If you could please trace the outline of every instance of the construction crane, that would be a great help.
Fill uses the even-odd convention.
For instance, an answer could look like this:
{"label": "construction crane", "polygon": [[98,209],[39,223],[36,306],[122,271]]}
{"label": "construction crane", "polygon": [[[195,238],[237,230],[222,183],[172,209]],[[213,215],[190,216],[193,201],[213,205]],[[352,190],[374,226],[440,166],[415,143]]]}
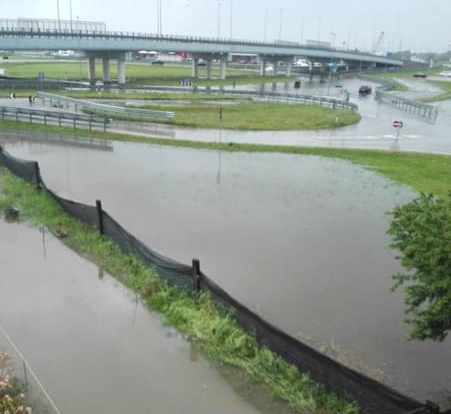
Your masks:
{"label": "construction crane", "polygon": [[374,43],[373,50],[372,49],[373,54],[377,54],[382,52],[382,48],[385,36],[385,32],[383,31],[381,31],[376,42]]}

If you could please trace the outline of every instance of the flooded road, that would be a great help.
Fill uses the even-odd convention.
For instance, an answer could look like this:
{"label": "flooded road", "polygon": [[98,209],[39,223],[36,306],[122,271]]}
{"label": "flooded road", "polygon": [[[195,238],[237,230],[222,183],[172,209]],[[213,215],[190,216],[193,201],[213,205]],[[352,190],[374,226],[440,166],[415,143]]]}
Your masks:
{"label": "flooded road", "polygon": [[451,388],[451,375],[445,361],[451,360],[451,341],[440,344],[408,342],[408,328],[403,324],[404,310],[402,293],[390,293],[392,275],[400,269],[385,233],[390,221],[385,212],[415,196],[412,192],[368,171],[337,160],[275,154],[248,154],[201,151],[125,143],[112,143],[113,151],[94,151],[84,148],[23,141],[6,141],[6,148],[16,156],[40,161],[44,181],[63,196],[93,204],[95,199],[101,199],[106,210],[131,232],[157,251],[186,263],[194,257],[200,257],[202,270],[238,299],[284,330],[311,343],[347,364],[386,382],[400,390],[420,399],[443,400]]}
{"label": "flooded road", "polygon": [[[255,393],[250,386],[231,373],[224,373],[213,366],[173,329],[163,326],[159,317],[149,312],[133,294],[99,268],[77,255],[49,234],[22,224],[8,224],[0,219],[0,323],[19,347],[63,414],[96,413],[122,414],[127,413],[209,414],[213,412],[225,414],[236,413],[250,414],[282,412],[288,413],[286,407],[267,396]],[[3,345],[0,338],[0,353]]]}
{"label": "flooded road", "polygon": [[[368,84],[375,89],[378,85],[371,82],[354,79],[335,81],[328,85],[319,85],[315,82],[311,88],[304,87],[297,91],[303,93],[327,94],[327,90],[340,94],[340,89],[335,88],[336,82],[351,93],[351,101],[358,104],[362,119],[360,123],[354,125],[333,130],[305,131],[245,131],[221,130],[218,120],[218,129],[200,129],[176,127],[167,125],[143,124],[126,125],[120,122],[113,122],[112,130],[118,132],[161,137],[166,138],[207,142],[224,142],[264,144],[345,148],[377,149],[399,151],[411,151],[442,154],[451,154],[451,138],[449,132],[451,128],[451,110],[445,106],[440,110],[438,119],[435,124],[428,123],[412,114],[399,110],[388,105],[375,102],[374,95],[359,99],[358,90],[362,84]],[[396,133],[392,125],[394,120],[402,120],[404,124],[400,139],[396,140]]]}

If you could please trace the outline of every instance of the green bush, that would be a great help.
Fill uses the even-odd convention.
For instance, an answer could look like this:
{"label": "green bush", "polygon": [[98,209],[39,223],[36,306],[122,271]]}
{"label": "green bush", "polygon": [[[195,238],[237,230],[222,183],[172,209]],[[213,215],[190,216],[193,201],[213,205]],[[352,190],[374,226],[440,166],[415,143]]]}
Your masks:
{"label": "green bush", "polygon": [[393,239],[392,246],[401,252],[401,261],[407,272],[396,274],[394,278],[395,282],[394,289],[404,286],[405,292],[405,300],[407,307],[407,320],[412,326],[411,337],[415,339],[441,341],[445,339],[451,329],[451,192],[447,198],[437,198],[432,195],[422,195],[417,199],[405,205],[394,210],[393,217],[389,232]]}

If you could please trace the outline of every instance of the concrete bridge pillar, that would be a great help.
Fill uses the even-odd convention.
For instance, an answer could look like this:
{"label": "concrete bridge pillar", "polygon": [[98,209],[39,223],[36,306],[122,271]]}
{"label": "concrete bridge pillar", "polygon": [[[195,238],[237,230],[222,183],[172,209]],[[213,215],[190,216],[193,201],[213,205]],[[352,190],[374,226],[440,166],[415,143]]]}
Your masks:
{"label": "concrete bridge pillar", "polygon": [[286,76],[289,77],[291,77],[292,73],[293,63],[294,62],[291,61],[287,62]]}
{"label": "concrete bridge pillar", "polygon": [[225,80],[226,79],[227,63],[227,55],[223,55],[220,59],[220,76],[221,80]]}
{"label": "concrete bridge pillar", "polygon": [[91,85],[95,85],[96,81],[96,60],[94,56],[90,56],[89,59],[88,69],[88,73],[89,81]]}
{"label": "concrete bridge pillar", "polygon": [[260,76],[265,77],[266,75],[266,60],[262,58],[260,60]]}
{"label": "concrete bridge pillar", "polygon": [[126,81],[126,66],[125,55],[120,57],[119,56],[117,65],[118,67],[118,81],[119,85],[125,85]]}
{"label": "concrete bridge pillar", "polygon": [[196,79],[200,78],[199,77],[199,59],[197,56],[193,56],[192,59],[192,77]]}
{"label": "concrete bridge pillar", "polygon": [[104,57],[102,58],[103,64],[103,82],[106,83],[110,83],[111,81],[111,75],[110,58],[108,57]]}
{"label": "concrete bridge pillar", "polygon": [[210,80],[212,79],[212,68],[213,58],[209,57],[206,59],[207,71],[207,79]]}

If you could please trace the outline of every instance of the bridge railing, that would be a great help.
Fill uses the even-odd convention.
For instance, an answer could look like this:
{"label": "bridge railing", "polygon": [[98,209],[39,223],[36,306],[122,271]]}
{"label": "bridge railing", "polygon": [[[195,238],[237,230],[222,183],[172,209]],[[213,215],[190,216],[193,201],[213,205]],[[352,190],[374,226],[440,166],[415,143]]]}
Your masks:
{"label": "bridge railing", "polygon": [[[370,53],[356,49],[352,50],[346,50],[330,47],[317,46],[300,44],[282,44],[276,41],[272,42],[242,39],[233,39],[221,37],[210,37],[190,36],[166,34],[157,34],[133,32],[115,31],[66,30],[61,30],[57,29],[51,30],[25,30],[21,28],[7,27],[0,27],[0,37],[10,36],[19,37],[56,37],[81,38],[125,39],[142,40],[165,40],[187,42],[196,42],[243,46],[252,45],[290,49],[294,49],[292,54],[296,54],[295,49],[323,50],[331,52],[346,53],[367,57],[383,59],[384,57],[373,55]],[[392,59],[394,64],[402,65],[402,62],[398,61]]]}
{"label": "bridge railing", "polygon": [[68,109],[73,108],[75,112],[80,112],[93,114],[99,116],[104,116],[122,120],[154,122],[171,122],[175,116],[175,112],[163,111],[157,111],[147,110],[117,106],[98,103],[86,100],[77,99],[59,95],[42,92],[38,92],[37,97],[42,101],[45,106],[47,104],[53,107],[64,108]]}

